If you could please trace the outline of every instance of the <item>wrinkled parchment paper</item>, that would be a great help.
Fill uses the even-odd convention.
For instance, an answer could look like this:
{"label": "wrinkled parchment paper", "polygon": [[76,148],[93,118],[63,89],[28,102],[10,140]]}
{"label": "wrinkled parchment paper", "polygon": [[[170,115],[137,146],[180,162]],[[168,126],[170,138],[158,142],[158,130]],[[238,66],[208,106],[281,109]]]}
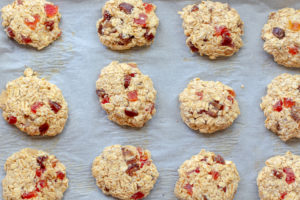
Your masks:
{"label": "wrinkled parchment paper", "polygon": [[[91,167],[93,159],[100,154],[104,147],[115,144],[125,144],[139,145],[150,150],[154,161],[158,168],[160,176],[156,185],[147,199],[164,200],[176,199],[173,193],[174,186],[178,177],[177,170],[180,165],[203,148],[221,154],[225,159],[234,161],[237,166],[241,179],[235,200],[259,199],[256,184],[257,173],[264,165],[264,161],[270,157],[279,154],[283,154],[289,150],[300,155],[300,140],[295,140],[285,143],[263,126],[265,118],[259,106],[262,97],[266,92],[266,87],[274,77],[285,72],[294,74],[299,73],[300,69],[288,69],[278,65],[273,61],[272,57],[263,51],[263,42],[260,37],[262,27],[267,20],[268,13],[275,10],[286,7],[300,8],[300,0],[237,0],[225,1],[238,11],[245,24],[244,47],[232,57],[211,61],[204,57],[193,55],[185,44],[185,37],[181,26],[182,21],[177,13],[186,5],[200,1],[170,0],[156,0],[152,1],[157,7],[157,14],[160,19],[160,25],[153,45],[148,48],[139,48],[123,52],[115,52],[107,49],[99,41],[96,28],[96,21],[101,15],[101,9],[105,2],[104,0],[54,0],[53,2],[59,5],[62,16],[61,27],[63,31],[62,38],[47,48],[41,51],[21,46],[15,42],[8,39],[2,28],[0,32],[0,90],[4,89],[7,82],[21,76],[26,65],[39,72],[41,77],[45,77],[61,89],[69,105],[69,119],[62,134],[52,138],[38,138],[30,137],[9,125],[0,116],[0,180],[5,176],[3,166],[7,158],[13,153],[25,147],[40,149],[56,155],[67,168],[67,175],[70,181],[70,185],[64,196],[66,200],[78,200],[113,199],[104,195],[97,187],[91,173]],[[95,83],[101,69],[115,59],[121,62],[137,62],[142,72],[151,77],[158,92],[156,108],[157,112],[153,119],[140,129],[121,127],[108,120],[106,114],[100,107],[95,91]],[[193,77],[199,77],[205,80],[218,80],[233,87],[237,94],[237,99],[240,105],[241,115],[230,128],[224,131],[208,136],[196,132],[188,128],[181,120],[178,99],[179,94]],[[10,0],[0,0],[1,7],[11,2]],[[245,87],[241,88],[242,83]]]}

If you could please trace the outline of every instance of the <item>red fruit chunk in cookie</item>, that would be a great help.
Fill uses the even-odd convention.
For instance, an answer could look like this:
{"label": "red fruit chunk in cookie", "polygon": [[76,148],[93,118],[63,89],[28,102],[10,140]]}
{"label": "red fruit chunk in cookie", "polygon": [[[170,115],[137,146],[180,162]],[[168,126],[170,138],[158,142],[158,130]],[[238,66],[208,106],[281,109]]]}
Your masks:
{"label": "red fruit chunk in cookie", "polygon": [[40,20],[40,15],[38,14],[36,14],[33,16],[34,20],[35,21],[29,21],[26,17],[24,21],[24,22],[30,29],[35,30],[37,24]]}
{"label": "red fruit chunk in cookie", "polygon": [[193,185],[187,184],[184,186],[184,189],[186,189],[188,194],[192,196],[193,192]]}
{"label": "red fruit chunk in cookie", "polygon": [[55,16],[58,12],[58,6],[50,4],[45,4],[44,8],[47,16],[48,17],[50,18]]}
{"label": "red fruit chunk in cookie", "polygon": [[149,13],[153,10],[153,5],[149,3],[145,3],[142,5],[144,5],[146,13],[150,14]]}
{"label": "red fruit chunk in cookie", "polygon": [[297,103],[294,101],[290,98],[284,98],[283,104],[285,106],[283,107],[290,108],[292,107]]}
{"label": "red fruit chunk in cookie", "polygon": [[57,174],[57,178],[61,180],[63,180],[65,178],[65,174],[63,172],[59,171],[57,171],[56,174]]}
{"label": "red fruit chunk in cookie", "polygon": [[10,38],[14,38],[15,36],[14,32],[9,26],[7,29],[7,32]]}
{"label": "red fruit chunk in cookie", "polygon": [[136,90],[132,91],[131,91],[127,94],[128,96],[128,100],[132,102],[135,101],[139,100],[138,99],[138,94]]}
{"label": "red fruit chunk in cookie", "polygon": [[283,103],[282,100],[280,100],[276,102],[273,106],[273,110],[279,112],[283,109],[282,107]]}
{"label": "red fruit chunk in cookie", "polygon": [[233,96],[234,98],[236,96],[235,92],[232,90],[227,90],[229,94]]}
{"label": "red fruit chunk in cookie", "polygon": [[28,36],[28,37],[21,35],[22,41],[22,42],[26,44],[31,43],[32,43],[32,39]]}
{"label": "red fruit chunk in cookie", "polygon": [[189,42],[188,45],[192,52],[197,52],[200,50],[198,48],[194,46],[192,42]]}
{"label": "red fruit chunk in cookie", "polygon": [[281,200],[285,199],[285,197],[287,194],[287,192],[282,193],[280,194],[280,198]]}
{"label": "red fruit chunk in cookie", "polygon": [[127,116],[130,117],[134,117],[138,115],[138,112],[134,110],[129,110],[125,109],[125,111],[124,111]]}
{"label": "red fruit chunk in cookie", "polygon": [[213,179],[216,180],[218,179],[220,175],[219,173],[220,172],[212,171],[208,173],[211,175],[212,175]]}
{"label": "red fruit chunk in cookie", "polygon": [[226,35],[230,36],[230,34],[226,26],[218,26],[220,27],[215,27],[215,32],[214,36],[221,36]]}
{"label": "red fruit chunk in cookie", "polygon": [[191,12],[194,12],[199,10],[199,7],[196,5],[194,5],[191,10]]}
{"label": "red fruit chunk in cookie", "polygon": [[298,47],[287,47],[289,48],[289,52],[291,55],[295,55],[299,53]]}
{"label": "red fruit chunk in cookie", "polygon": [[47,131],[49,128],[49,124],[47,123],[45,123],[39,127],[39,131],[41,135],[44,135]]}
{"label": "red fruit chunk in cookie", "polygon": [[30,199],[36,197],[37,197],[37,192],[35,191],[31,191],[33,192],[23,193],[21,196],[21,198],[24,199]]}
{"label": "red fruit chunk in cookie", "polygon": [[146,21],[148,17],[146,14],[142,13],[141,14],[140,12],[139,17],[137,20],[135,17],[134,21],[135,23],[143,26],[146,26]]}
{"label": "red fruit chunk in cookie", "polygon": [[108,100],[110,100],[108,96],[106,96],[102,99],[101,103],[104,104],[111,102]]}
{"label": "red fruit chunk in cookie", "polygon": [[52,111],[56,114],[58,113],[61,108],[61,105],[59,103],[49,100],[49,104],[50,106]]}
{"label": "red fruit chunk in cookie", "polygon": [[32,113],[36,113],[38,109],[44,105],[42,102],[35,102],[31,107],[31,109]]}
{"label": "red fruit chunk in cookie", "polygon": [[290,184],[295,182],[295,178],[296,178],[294,173],[292,169],[293,168],[286,167],[284,169],[283,167],[283,172],[286,173],[286,181],[289,185]]}
{"label": "red fruit chunk in cookie", "polygon": [[279,179],[281,179],[283,177],[283,173],[279,171],[275,170],[273,170],[273,175]]}
{"label": "red fruit chunk in cookie", "polygon": [[138,199],[142,199],[144,196],[144,194],[142,192],[138,192],[134,194],[131,196],[131,199],[138,200]]}
{"label": "red fruit chunk in cookie", "polygon": [[202,100],[203,98],[203,91],[199,92],[194,93],[198,96],[199,96],[199,99]]}
{"label": "red fruit chunk in cookie", "polygon": [[54,21],[46,21],[45,23],[44,21],[45,28],[46,30],[51,31],[54,29]]}
{"label": "red fruit chunk in cookie", "polygon": [[36,185],[36,191],[40,192],[40,190],[46,187],[47,187],[47,180],[39,180]]}
{"label": "red fruit chunk in cookie", "polygon": [[17,122],[17,118],[13,116],[9,116],[7,119],[8,123],[13,125],[14,124],[18,123]]}
{"label": "red fruit chunk in cookie", "polygon": [[213,159],[216,163],[223,164],[224,166],[225,162],[225,161],[222,156],[218,155],[216,155]]}
{"label": "red fruit chunk in cookie", "polygon": [[131,14],[132,10],[134,7],[134,6],[128,3],[122,2],[124,3],[119,4],[119,9],[127,14]]}

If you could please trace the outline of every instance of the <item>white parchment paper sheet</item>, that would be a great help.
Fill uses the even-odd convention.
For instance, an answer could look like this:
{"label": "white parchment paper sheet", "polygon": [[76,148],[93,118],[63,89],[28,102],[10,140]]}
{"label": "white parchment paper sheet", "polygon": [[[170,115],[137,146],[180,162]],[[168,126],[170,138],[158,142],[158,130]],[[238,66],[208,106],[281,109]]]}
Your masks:
{"label": "white parchment paper sheet", "polygon": [[[30,137],[9,125],[0,116],[0,179],[4,179],[5,173],[3,167],[7,157],[25,147],[40,149],[56,155],[67,167],[67,173],[70,183],[64,199],[69,200],[75,200],[113,199],[103,195],[96,185],[91,173],[91,165],[94,158],[100,154],[104,147],[115,144],[124,144],[139,145],[150,150],[154,161],[158,168],[160,175],[158,182],[147,199],[164,200],[176,199],[173,193],[174,186],[178,177],[177,170],[180,165],[203,148],[221,154],[225,159],[234,161],[239,171],[241,179],[235,200],[259,199],[256,184],[256,177],[258,172],[264,165],[265,159],[278,154],[284,154],[287,150],[300,154],[300,140],[294,140],[284,144],[277,136],[265,129],[264,124],[265,117],[259,107],[261,97],[266,94],[266,85],[276,76],[285,72],[294,74],[299,73],[300,69],[288,69],[278,65],[273,61],[272,57],[263,51],[263,42],[260,37],[262,27],[267,20],[269,12],[286,7],[300,8],[300,0],[235,0],[225,1],[238,11],[245,24],[244,47],[233,57],[211,61],[204,57],[193,55],[185,44],[185,37],[181,26],[182,22],[177,12],[187,5],[198,1],[172,0],[156,0],[152,1],[157,7],[157,14],[160,19],[160,24],[154,44],[148,48],[142,48],[121,52],[115,52],[107,49],[99,41],[95,24],[101,14],[101,9],[105,2],[104,0],[56,0],[52,1],[59,5],[62,16],[61,27],[63,31],[62,38],[44,50],[38,51],[18,45],[13,41],[8,39],[3,30],[0,31],[0,90],[4,89],[7,82],[21,76],[26,65],[31,67],[60,88],[69,104],[69,119],[62,134],[52,138],[36,138]],[[157,112],[153,119],[144,127],[140,129],[121,127],[108,120],[104,111],[100,108],[95,91],[95,83],[101,69],[113,60],[137,62],[142,72],[151,77],[158,92],[156,108]],[[199,77],[205,80],[218,80],[233,87],[237,94],[237,98],[240,104],[241,114],[232,127],[224,131],[208,136],[203,135],[189,129],[181,120],[178,99],[179,94],[193,77]],[[0,8],[12,1],[6,0],[0,0]],[[244,89],[240,88],[242,84],[246,85]]]}

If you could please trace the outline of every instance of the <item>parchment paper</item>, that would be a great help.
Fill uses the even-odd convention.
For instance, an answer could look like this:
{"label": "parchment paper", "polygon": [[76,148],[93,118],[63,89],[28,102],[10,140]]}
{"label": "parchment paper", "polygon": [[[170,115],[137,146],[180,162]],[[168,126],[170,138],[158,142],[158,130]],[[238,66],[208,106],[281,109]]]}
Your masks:
{"label": "parchment paper", "polygon": [[[69,105],[69,119],[62,134],[52,138],[38,138],[30,137],[9,125],[0,116],[0,180],[4,178],[5,174],[3,166],[7,158],[12,154],[26,147],[41,149],[57,156],[67,168],[67,175],[70,181],[70,185],[64,196],[66,200],[80,200],[113,199],[104,195],[97,187],[91,173],[91,165],[94,158],[100,154],[104,147],[115,144],[125,144],[139,145],[150,150],[154,161],[160,173],[159,179],[151,193],[147,199],[164,200],[176,199],[173,193],[174,186],[178,177],[177,170],[180,165],[203,148],[221,154],[225,159],[234,161],[237,166],[241,179],[235,200],[259,199],[256,184],[257,173],[264,165],[264,161],[270,157],[279,154],[283,154],[288,150],[300,155],[300,140],[295,140],[285,143],[263,126],[265,118],[259,107],[262,97],[266,92],[266,86],[276,76],[285,72],[294,74],[299,73],[300,69],[288,69],[278,65],[273,61],[272,57],[263,51],[263,42],[260,37],[261,30],[267,19],[269,12],[286,7],[300,8],[300,0],[235,0],[227,1],[233,8],[237,9],[245,24],[244,47],[234,56],[213,61],[195,54],[191,54],[185,43],[185,37],[181,26],[182,22],[177,12],[187,5],[198,1],[172,0],[155,0],[151,2],[157,5],[157,14],[160,19],[160,23],[154,44],[148,48],[139,48],[123,52],[115,52],[107,49],[99,41],[95,24],[97,20],[101,15],[101,9],[105,2],[104,0],[54,0],[53,2],[59,5],[62,16],[61,27],[63,31],[62,38],[44,50],[38,51],[18,45],[13,41],[8,39],[2,28],[0,32],[0,90],[5,88],[6,83],[22,75],[26,64],[31,67],[60,88]],[[142,72],[151,77],[158,92],[156,108],[157,112],[153,119],[140,129],[121,127],[108,120],[106,114],[100,107],[95,91],[95,83],[101,69],[113,60],[137,62]],[[236,92],[241,111],[241,115],[229,129],[209,136],[204,135],[191,130],[182,122],[179,109],[178,96],[194,76],[206,80],[218,80],[233,87]],[[0,0],[0,8],[12,1],[6,0]],[[241,84],[246,85],[242,90]]]}

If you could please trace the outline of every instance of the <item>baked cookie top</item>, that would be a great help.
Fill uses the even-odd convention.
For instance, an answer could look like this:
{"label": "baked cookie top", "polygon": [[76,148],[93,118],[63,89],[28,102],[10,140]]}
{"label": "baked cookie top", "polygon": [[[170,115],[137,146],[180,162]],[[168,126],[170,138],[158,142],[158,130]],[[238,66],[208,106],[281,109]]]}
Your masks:
{"label": "baked cookie top", "polygon": [[129,146],[114,145],[105,148],[103,152],[94,160],[92,168],[92,172],[98,186],[103,192],[104,194],[113,196],[113,197],[124,200],[133,200],[141,199],[145,197],[149,194],[155,183],[159,175],[158,171],[152,161],[150,152],[139,147]]}
{"label": "baked cookie top", "polygon": [[20,44],[28,45],[40,50],[46,47],[51,43],[61,36],[62,32],[59,27],[59,23],[61,16],[58,9],[58,6],[54,5],[54,4],[44,0],[15,0],[13,3],[3,7],[1,11],[3,20],[2,24],[6,32],[9,37],[15,40]]}
{"label": "baked cookie top", "polygon": [[68,117],[68,105],[64,98],[60,89],[55,85],[50,83],[44,79],[39,79],[30,67],[24,71],[24,76],[10,82],[6,86],[6,90],[2,91],[0,98],[0,107],[3,111],[3,117],[9,124],[14,125],[19,129],[29,135],[36,136],[40,135],[45,136],[54,136],[62,132],[63,129]]}
{"label": "baked cookie top", "polygon": [[274,60],[279,64],[283,65],[287,67],[300,67],[300,10],[296,10],[293,8],[284,8],[275,12],[271,12],[269,16],[268,22],[264,26],[262,32],[262,39],[265,40],[264,46],[264,50],[268,53],[274,56]]}
{"label": "baked cookie top", "polygon": [[135,63],[121,63],[114,61],[106,67],[102,69],[99,78],[96,83],[96,93],[98,96],[102,107],[107,113],[109,119],[121,125],[125,125],[133,127],[142,127],[146,122],[152,118],[156,111],[154,106],[156,97],[156,91],[153,86],[152,80],[147,76],[142,74]]}
{"label": "baked cookie top", "polygon": [[63,194],[68,187],[68,180],[66,176],[66,169],[64,165],[54,156],[42,151],[26,148],[14,154],[8,158],[6,162],[4,167],[6,172],[6,177],[2,180],[3,196],[3,200],[21,199],[44,200],[58,200],[63,198]]}
{"label": "baked cookie top", "polygon": [[243,44],[241,36],[243,35],[243,23],[239,15],[236,10],[232,8],[227,4],[222,3],[218,2],[206,1],[202,1],[201,3],[192,5],[188,5],[182,9],[179,13],[183,21],[183,26],[185,35],[187,36],[186,43],[190,48],[192,52],[198,52],[201,56],[206,55],[211,59],[215,59],[221,56],[231,56],[241,48]]}
{"label": "baked cookie top", "polygon": [[275,156],[269,159],[265,162],[266,166],[260,171],[257,178],[257,182],[259,193],[260,199],[263,200],[295,200],[299,199],[300,189],[299,187],[300,183],[300,156],[294,155],[290,152],[287,152],[285,155]]}
{"label": "baked cookie top", "polygon": [[280,75],[273,80],[268,86],[267,95],[262,98],[262,102],[260,106],[263,111],[266,118],[265,122],[265,126],[279,136],[281,140],[286,141],[292,138],[300,138],[300,75],[293,75],[284,73]]}
{"label": "baked cookie top", "polygon": [[193,79],[179,96],[180,106],[181,112],[181,116],[183,120],[191,129],[198,130],[202,133],[212,133],[221,130],[225,129],[231,125],[238,116],[240,112],[237,100],[235,98],[235,94],[234,90],[230,87],[219,82],[207,81],[200,80],[199,78]]}
{"label": "baked cookie top", "polygon": [[237,190],[238,184],[240,178],[237,170],[235,164],[231,161],[227,161],[223,159],[220,155],[216,155],[213,153],[202,150],[199,154],[195,155],[189,160],[185,161],[180,167],[178,171],[179,175],[179,179],[176,184],[174,192],[177,197],[182,200],[207,200],[211,199],[216,200],[232,200]]}
{"label": "baked cookie top", "polygon": [[156,30],[159,24],[159,20],[155,13],[156,6],[153,4],[145,3],[141,0],[108,0],[105,4],[102,10],[102,17],[97,23],[98,34],[101,42],[106,46],[113,50],[125,50],[137,46],[151,45],[156,34]]}

